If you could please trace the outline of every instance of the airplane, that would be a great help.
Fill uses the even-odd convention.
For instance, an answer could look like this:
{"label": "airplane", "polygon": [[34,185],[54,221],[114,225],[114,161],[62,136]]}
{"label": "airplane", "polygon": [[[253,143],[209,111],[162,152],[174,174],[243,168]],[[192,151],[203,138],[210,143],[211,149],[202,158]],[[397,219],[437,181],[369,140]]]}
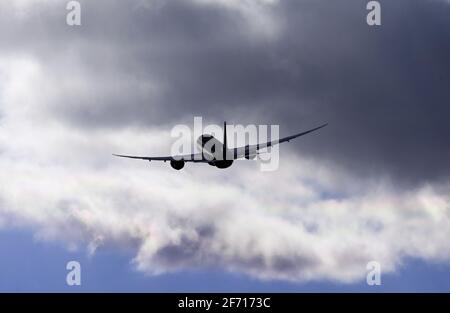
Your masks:
{"label": "airplane", "polygon": [[197,143],[201,151],[200,153],[185,155],[168,156],[158,157],[136,156],[131,155],[113,154],[115,156],[125,158],[137,159],[149,161],[169,161],[172,168],[176,170],[180,170],[184,167],[186,162],[205,163],[220,169],[225,169],[231,166],[234,160],[244,158],[248,160],[254,159],[260,152],[260,150],[285,142],[289,142],[291,140],[310,133],[329,125],[327,123],[303,132],[277,140],[267,142],[262,144],[246,145],[242,147],[229,149],[227,145],[227,125],[224,121],[224,134],[223,143],[218,140],[213,136],[208,134],[203,134],[198,138]]}

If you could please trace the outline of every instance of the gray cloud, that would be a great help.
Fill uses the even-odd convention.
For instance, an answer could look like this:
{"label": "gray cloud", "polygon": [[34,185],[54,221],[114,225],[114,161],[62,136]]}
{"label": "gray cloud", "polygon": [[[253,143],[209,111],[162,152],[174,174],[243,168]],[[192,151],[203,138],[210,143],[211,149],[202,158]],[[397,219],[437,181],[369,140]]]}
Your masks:
{"label": "gray cloud", "polygon": [[64,7],[50,2],[41,10],[36,5],[27,18],[14,19],[11,15],[3,22],[6,30],[6,47],[31,54],[45,61],[48,75],[64,82],[60,92],[66,94],[65,105],[61,105],[59,97],[48,104],[51,113],[79,127],[115,127],[167,125],[198,114],[218,123],[225,118],[236,123],[278,123],[286,134],[326,121],[330,122],[330,130],[322,133],[320,140],[306,139],[299,147],[306,154],[339,163],[361,175],[372,175],[382,172],[402,182],[414,183],[447,178],[450,158],[448,117],[449,81],[450,24],[448,3],[440,1],[382,1],[383,25],[375,30],[365,24],[365,2],[328,3],[323,1],[275,1],[252,9],[259,18],[277,30],[256,32],[252,25],[252,16],[245,7],[241,10],[207,1],[133,2],[83,2],[83,26],[77,29],[64,27]]}

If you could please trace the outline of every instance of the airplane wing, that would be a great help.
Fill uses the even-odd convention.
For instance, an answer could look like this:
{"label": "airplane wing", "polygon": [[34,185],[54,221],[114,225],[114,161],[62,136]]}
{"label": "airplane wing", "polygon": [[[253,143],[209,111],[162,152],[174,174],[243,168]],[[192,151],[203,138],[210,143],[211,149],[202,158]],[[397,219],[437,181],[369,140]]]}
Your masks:
{"label": "airplane wing", "polygon": [[250,157],[256,156],[260,150],[279,144],[285,142],[289,142],[289,141],[298,137],[303,136],[310,133],[322,128],[328,125],[328,123],[322,125],[312,129],[291,136],[285,137],[281,139],[268,142],[260,144],[251,145],[247,145],[242,147],[234,148],[234,159],[244,158],[246,155]]}
{"label": "airplane wing", "polygon": [[182,160],[186,162],[190,162],[205,163],[210,162],[205,158],[204,158],[202,152],[197,154],[184,155],[174,156],[154,157],[140,156],[124,155],[116,154],[112,154],[115,156],[125,158],[137,159],[149,161],[178,161]]}

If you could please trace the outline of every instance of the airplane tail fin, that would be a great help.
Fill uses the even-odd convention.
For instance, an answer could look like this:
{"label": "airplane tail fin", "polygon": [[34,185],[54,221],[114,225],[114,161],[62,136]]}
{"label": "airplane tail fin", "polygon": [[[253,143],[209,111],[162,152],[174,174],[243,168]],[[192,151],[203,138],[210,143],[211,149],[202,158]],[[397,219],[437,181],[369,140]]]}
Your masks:
{"label": "airplane tail fin", "polygon": [[223,130],[224,134],[223,145],[223,160],[226,160],[228,147],[227,144],[227,136],[226,121],[224,121],[224,125]]}

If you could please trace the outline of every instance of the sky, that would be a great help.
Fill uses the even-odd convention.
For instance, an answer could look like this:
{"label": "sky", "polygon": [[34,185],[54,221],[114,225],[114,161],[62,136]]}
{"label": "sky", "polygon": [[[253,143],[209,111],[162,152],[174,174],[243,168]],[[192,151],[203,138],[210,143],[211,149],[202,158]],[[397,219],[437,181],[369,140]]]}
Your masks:
{"label": "sky", "polygon": [[[366,22],[366,1],[276,0],[183,0],[81,1],[81,26],[66,25],[66,0],[18,1],[0,3],[0,245],[3,252],[0,262],[0,291],[406,291],[450,291],[450,283],[443,278],[450,275],[449,123],[450,77],[450,2],[442,0],[381,1],[382,25],[370,28]],[[279,125],[282,137],[328,122],[328,127],[280,147],[279,170],[262,173],[257,161],[238,161],[225,171],[201,164],[187,164],[182,171],[175,171],[167,164],[118,159],[110,154],[167,155],[172,144],[171,129],[178,124],[192,126],[195,115],[207,123]],[[82,267],[82,286],[66,286],[66,262],[77,259]],[[382,286],[366,286],[367,262],[378,261],[382,270]]]}

